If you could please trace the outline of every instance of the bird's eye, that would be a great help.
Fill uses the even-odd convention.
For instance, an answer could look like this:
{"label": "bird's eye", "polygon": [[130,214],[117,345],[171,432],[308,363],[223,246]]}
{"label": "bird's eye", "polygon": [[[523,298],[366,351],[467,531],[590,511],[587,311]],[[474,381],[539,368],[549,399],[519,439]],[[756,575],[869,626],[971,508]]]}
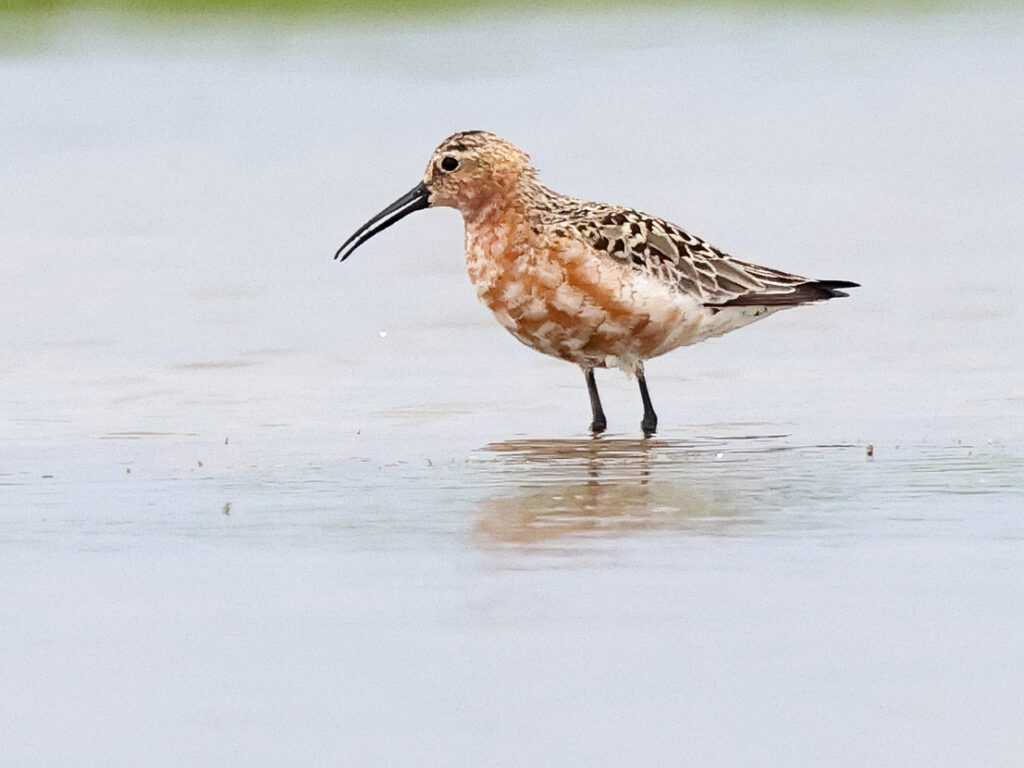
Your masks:
{"label": "bird's eye", "polygon": [[458,159],[453,156],[446,156],[441,160],[440,167],[444,172],[452,172],[457,169],[460,164]]}

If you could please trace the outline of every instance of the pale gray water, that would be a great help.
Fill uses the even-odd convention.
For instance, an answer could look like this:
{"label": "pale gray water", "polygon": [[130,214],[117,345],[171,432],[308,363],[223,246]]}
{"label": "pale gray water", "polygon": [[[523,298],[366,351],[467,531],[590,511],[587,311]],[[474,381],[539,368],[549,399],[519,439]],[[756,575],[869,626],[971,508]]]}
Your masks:
{"label": "pale gray water", "polygon": [[[0,765],[1021,765],[1024,743],[1024,312],[1021,308],[1024,179],[1024,15],[1009,9],[947,15],[831,15],[652,12],[369,26],[339,22],[127,28],[123,23],[74,15],[31,38],[0,32],[0,685]],[[743,258],[817,276],[862,281],[853,298],[790,312],[647,366],[662,432],[641,442],[636,386],[614,371],[599,376],[612,435],[589,440],[587,394],[579,371],[518,346],[476,302],[462,267],[460,222],[453,211],[417,213],[337,265],[329,256],[354,227],[416,183],[432,147],[454,129],[488,128],[524,146],[556,190],[645,208],[682,224]]]}

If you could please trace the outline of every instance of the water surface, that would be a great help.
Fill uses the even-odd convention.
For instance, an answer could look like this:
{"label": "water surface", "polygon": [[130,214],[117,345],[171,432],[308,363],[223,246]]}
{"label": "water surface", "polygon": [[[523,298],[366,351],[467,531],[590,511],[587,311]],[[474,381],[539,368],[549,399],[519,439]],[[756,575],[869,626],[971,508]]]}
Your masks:
{"label": "water surface", "polygon": [[[144,26],[80,14],[49,22],[32,41],[1,38],[0,90],[0,422],[1,744],[10,765],[684,765],[1016,765],[1022,751],[1024,558],[1024,339],[1020,274],[1024,19],[1013,9],[897,16],[652,10],[388,25],[325,19],[277,25]],[[849,299],[783,313],[740,332],[649,363],[648,378],[663,430],[644,442],[636,386],[616,371],[598,373],[611,433],[593,440],[580,372],[517,345],[476,302],[461,262],[461,224],[453,211],[423,211],[373,240],[342,266],[329,258],[345,235],[416,182],[432,147],[450,131],[489,128],[526,148],[554,189],[661,213],[744,259],[864,285]]]}

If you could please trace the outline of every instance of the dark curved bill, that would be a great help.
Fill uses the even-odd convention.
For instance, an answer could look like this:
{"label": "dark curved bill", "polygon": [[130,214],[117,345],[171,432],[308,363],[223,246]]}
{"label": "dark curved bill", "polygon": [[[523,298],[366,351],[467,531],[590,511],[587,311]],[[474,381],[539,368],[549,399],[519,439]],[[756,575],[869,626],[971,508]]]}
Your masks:
{"label": "dark curved bill", "polygon": [[335,259],[345,260],[359,245],[411,213],[429,206],[429,190],[422,182],[407,193],[376,215],[363,225],[351,236],[342,245],[335,254]]}

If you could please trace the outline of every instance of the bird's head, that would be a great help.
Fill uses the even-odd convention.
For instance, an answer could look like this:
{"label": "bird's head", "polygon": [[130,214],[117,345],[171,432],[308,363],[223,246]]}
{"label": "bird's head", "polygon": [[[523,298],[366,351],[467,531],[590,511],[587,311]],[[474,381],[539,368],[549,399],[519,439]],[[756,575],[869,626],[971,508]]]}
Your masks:
{"label": "bird's head", "polygon": [[529,156],[506,140],[484,131],[468,131],[454,134],[443,141],[433,152],[421,182],[411,190],[365,223],[337,251],[335,258],[343,261],[361,244],[414,211],[429,207],[454,207],[468,217],[495,202],[509,197],[524,179],[534,180],[535,174]]}

